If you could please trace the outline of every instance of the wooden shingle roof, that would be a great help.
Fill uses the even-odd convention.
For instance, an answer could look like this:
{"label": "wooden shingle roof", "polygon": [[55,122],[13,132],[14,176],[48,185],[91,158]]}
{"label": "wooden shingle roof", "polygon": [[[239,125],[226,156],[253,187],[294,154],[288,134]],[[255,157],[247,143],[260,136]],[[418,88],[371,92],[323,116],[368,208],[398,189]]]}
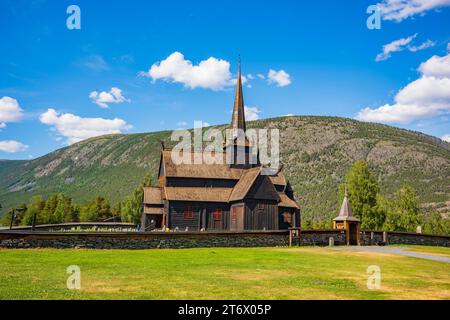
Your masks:
{"label": "wooden shingle roof", "polygon": [[213,202],[220,202],[227,203],[233,188],[216,188],[194,187],[167,187],[165,188],[167,200],[176,201],[190,201]]}
{"label": "wooden shingle roof", "polygon": [[259,175],[261,171],[261,167],[254,167],[256,168],[249,169],[243,172],[243,173],[238,182],[233,189],[233,190],[230,196],[229,201],[238,201],[244,199],[247,194],[252,186]]}
{"label": "wooden shingle roof", "polygon": [[144,204],[149,204],[158,205],[162,204],[161,188],[153,187],[145,187],[144,190]]}
{"label": "wooden shingle roof", "polygon": [[361,221],[357,218],[353,216],[353,214],[352,209],[348,198],[347,189],[343,200],[343,202],[340,211],[339,216],[333,219],[335,221],[354,221],[358,222]]}
{"label": "wooden shingle roof", "polygon": [[279,193],[280,199],[281,197],[281,202],[278,203],[279,208],[280,207],[293,208],[299,209],[299,207],[297,203],[293,200],[288,197],[285,193]]}
{"label": "wooden shingle roof", "polygon": [[239,180],[243,169],[231,168],[226,164],[225,157],[226,153],[218,153],[219,157],[223,157],[223,164],[194,164],[194,160],[196,156],[202,157],[202,152],[194,152],[186,153],[184,156],[191,158],[191,164],[177,164],[172,161],[171,150],[163,150],[163,156],[164,172],[167,177],[199,178]]}
{"label": "wooden shingle roof", "polygon": [[162,208],[152,207],[144,206],[143,212],[146,214],[163,214],[163,210]]}
{"label": "wooden shingle roof", "polygon": [[278,185],[285,186],[287,185],[287,182],[285,177],[283,173],[284,172],[279,172],[275,175],[270,176],[269,175],[270,179],[274,185]]}

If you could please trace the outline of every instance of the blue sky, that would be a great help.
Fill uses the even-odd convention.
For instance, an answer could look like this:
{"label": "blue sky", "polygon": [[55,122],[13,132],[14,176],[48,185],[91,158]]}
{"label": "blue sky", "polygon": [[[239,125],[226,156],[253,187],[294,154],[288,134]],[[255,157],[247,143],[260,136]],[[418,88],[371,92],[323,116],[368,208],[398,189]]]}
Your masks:
{"label": "blue sky", "polygon": [[[438,6],[430,8],[403,7],[401,12],[393,10],[392,0],[380,0],[383,16],[380,30],[368,30],[366,8],[377,1],[245,1],[98,1],[0,0],[0,27],[2,38],[0,47],[0,159],[24,159],[37,157],[86,137],[109,132],[137,133],[191,127],[196,119],[212,124],[222,124],[230,121],[234,93],[232,83],[236,76],[238,53],[242,58],[242,70],[247,79],[244,91],[245,102],[251,118],[265,118],[286,115],[333,115],[379,122],[424,132],[439,137],[450,135],[450,58],[447,47],[450,40],[450,4],[448,0],[437,0]],[[81,10],[81,30],[69,30],[66,25],[67,6],[77,4]],[[383,46],[393,43],[386,49],[383,57]],[[198,64],[211,58],[208,63]]]}

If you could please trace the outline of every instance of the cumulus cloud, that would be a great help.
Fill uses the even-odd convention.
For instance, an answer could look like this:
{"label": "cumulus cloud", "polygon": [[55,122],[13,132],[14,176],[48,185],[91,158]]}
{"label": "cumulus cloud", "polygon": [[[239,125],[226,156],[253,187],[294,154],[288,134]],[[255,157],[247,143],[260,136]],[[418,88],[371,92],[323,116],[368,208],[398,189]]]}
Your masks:
{"label": "cumulus cloud", "polygon": [[259,115],[261,111],[256,107],[252,107],[244,106],[244,111],[246,120],[251,121],[257,120],[259,119]]}
{"label": "cumulus cloud", "polygon": [[417,33],[407,38],[401,38],[383,46],[383,51],[377,55],[375,61],[380,62],[378,61],[383,61],[389,59],[392,55],[392,53],[402,51],[406,49],[412,52],[416,52],[427,48],[432,47],[436,44],[436,42],[429,40],[426,41],[421,44],[416,46],[410,43],[417,37]]}
{"label": "cumulus cloud", "polygon": [[119,118],[112,119],[94,118],[83,118],[73,114],[67,113],[59,113],[50,107],[46,112],[41,114],[39,119],[43,123],[50,126],[60,135],[67,139],[67,143],[71,144],[93,137],[109,134],[117,134],[122,132],[131,128],[131,125],[128,124],[123,120]]}
{"label": "cumulus cloud", "polygon": [[0,99],[0,128],[2,128],[6,127],[6,123],[11,122],[17,122],[21,120],[23,116],[23,111],[20,106],[17,100],[13,98],[6,96],[4,96],[4,97]]}
{"label": "cumulus cloud", "polygon": [[206,60],[200,61],[199,65],[195,65],[190,61],[185,59],[184,55],[179,52],[174,52],[165,59],[157,63],[153,64],[146,75],[150,77],[153,81],[160,80],[160,79],[169,82],[180,83],[191,89],[200,88],[215,90],[222,90],[229,86],[233,86],[236,80],[232,79],[232,75],[230,71],[230,64],[228,61],[211,57]]}
{"label": "cumulus cloud", "polygon": [[449,134],[442,136],[441,139],[449,143],[450,143],[450,134]]}
{"label": "cumulus cloud", "polygon": [[290,75],[283,70],[277,71],[270,69],[267,78],[268,76],[268,82],[271,83],[275,84],[279,87],[282,87],[287,86],[291,84]]}
{"label": "cumulus cloud", "polygon": [[398,22],[418,14],[424,15],[427,11],[447,6],[450,6],[450,0],[383,0],[382,2],[377,4],[380,8],[382,16],[384,20],[390,20]]}
{"label": "cumulus cloud", "polygon": [[395,104],[387,104],[378,108],[373,109],[369,108],[362,109],[358,114],[356,118],[363,121],[391,123],[389,122],[408,123],[416,119],[429,118],[441,114],[450,112],[450,53],[443,57],[434,56],[421,64],[418,70],[421,74],[420,78],[408,84],[397,93],[394,99]]}
{"label": "cumulus cloud", "polygon": [[28,146],[17,141],[11,140],[8,140],[4,141],[0,141],[0,151],[10,153],[14,153],[24,151],[28,148]]}
{"label": "cumulus cloud", "polygon": [[422,74],[439,78],[450,78],[450,53],[442,57],[438,56],[434,56],[425,62],[420,65],[419,70]]}
{"label": "cumulus cloud", "polygon": [[125,98],[122,94],[122,90],[116,87],[112,87],[110,91],[109,92],[103,91],[102,92],[92,91],[89,96],[91,98],[92,102],[98,105],[103,108],[109,108],[109,104],[114,103],[116,104],[126,102],[124,101],[130,102],[130,100]]}

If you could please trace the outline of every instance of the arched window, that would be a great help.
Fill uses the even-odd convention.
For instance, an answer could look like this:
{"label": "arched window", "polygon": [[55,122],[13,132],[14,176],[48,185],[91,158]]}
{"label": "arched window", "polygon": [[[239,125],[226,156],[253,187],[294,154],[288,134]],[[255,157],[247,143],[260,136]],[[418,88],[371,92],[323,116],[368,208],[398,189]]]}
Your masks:
{"label": "arched window", "polygon": [[222,209],[218,208],[213,212],[213,220],[216,221],[221,221],[222,219]]}
{"label": "arched window", "polygon": [[187,206],[186,208],[185,206],[184,213],[184,219],[186,220],[190,220],[194,219],[194,215],[193,210],[191,206]]}

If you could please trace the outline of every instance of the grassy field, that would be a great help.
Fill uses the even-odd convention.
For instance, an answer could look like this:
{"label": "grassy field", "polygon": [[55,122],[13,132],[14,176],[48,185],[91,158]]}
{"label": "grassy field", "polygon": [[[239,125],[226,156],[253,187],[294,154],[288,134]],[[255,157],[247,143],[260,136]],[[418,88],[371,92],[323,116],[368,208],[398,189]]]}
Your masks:
{"label": "grassy field", "polygon": [[[363,252],[338,252],[323,248],[253,248],[249,249],[206,249],[133,251],[121,250],[112,251],[102,250],[0,250],[0,299],[450,299],[450,264],[441,262],[386,254]],[[78,265],[81,270],[81,291],[71,291],[66,288],[67,273],[66,268],[71,265]],[[381,268],[382,280],[380,290],[367,290],[367,270],[369,265],[377,265]],[[412,250],[446,255],[450,254],[450,248],[427,249],[415,246]]]}

